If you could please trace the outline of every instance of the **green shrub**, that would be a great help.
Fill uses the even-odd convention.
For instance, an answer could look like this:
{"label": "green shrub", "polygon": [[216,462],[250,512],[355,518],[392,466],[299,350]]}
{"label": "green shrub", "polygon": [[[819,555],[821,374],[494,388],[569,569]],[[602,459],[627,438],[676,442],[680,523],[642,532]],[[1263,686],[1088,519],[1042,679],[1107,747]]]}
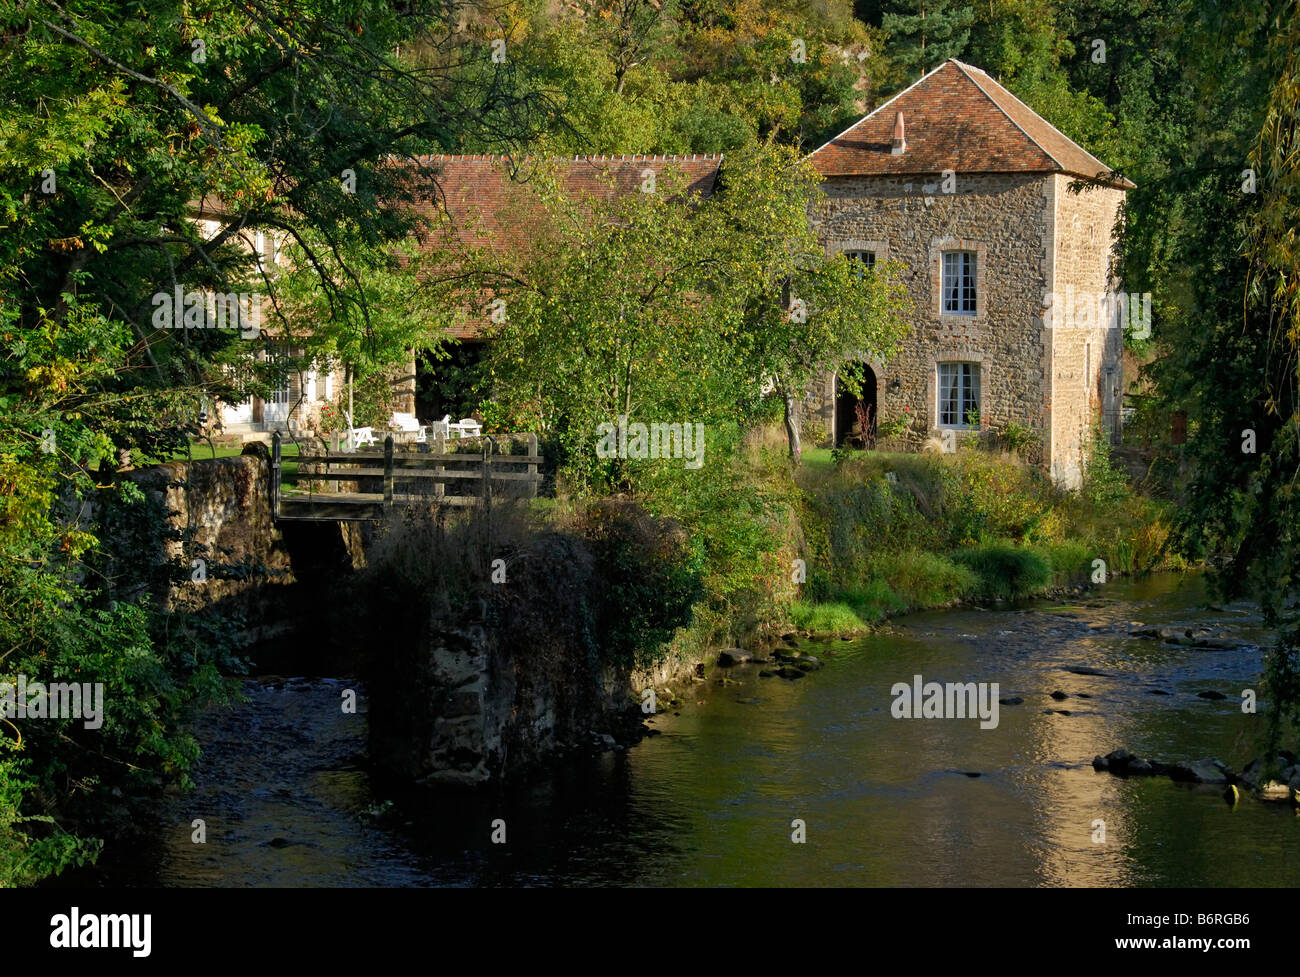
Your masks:
{"label": "green shrub", "polygon": [[954,560],[972,570],[977,578],[976,595],[986,599],[1010,599],[1025,596],[1045,588],[1051,577],[1051,568],[1046,557],[1032,549],[1002,544],[992,544],[955,552],[952,556]]}
{"label": "green shrub", "polygon": [[886,580],[881,577],[873,577],[861,583],[839,589],[835,595],[836,602],[849,604],[862,619],[873,621],[882,620],[888,613],[896,613],[907,609],[907,603],[894,593]]}
{"label": "green shrub", "polygon": [[1088,457],[1082,487],[1083,495],[1095,506],[1108,506],[1120,503],[1128,494],[1127,478],[1123,470],[1115,467],[1112,461],[1110,439],[1099,425],[1094,425],[1088,447]]}
{"label": "green shrub", "polygon": [[884,556],[880,562],[880,572],[900,601],[907,607],[925,607],[953,603],[975,591],[978,585],[976,574],[968,567],[939,554],[912,550]]}
{"label": "green shrub", "polygon": [[1101,556],[1095,548],[1081,541],[1072,540],[1064,542],[1047,544],[1039,548],[1047,558],[1052,574],[1052,584],[1056,586],[1078,585],[1090,582],[1092,573],[1092,562]]}
{"label": "green shrub", "polygon": [[1039,444],[1039,438],[1030,428],[1015,421],[1010,421],[1001,429],[1000,438],[1007,451],[1026,457],[1030,448]]}
{"label": "green shrub", "polygon": [[818,634],[834,635],[859,633],[869,628],[869,622],[861,618],[852,606],[842,603],[813,603],[795,600],[790,607],[789,620],[794,627]]}

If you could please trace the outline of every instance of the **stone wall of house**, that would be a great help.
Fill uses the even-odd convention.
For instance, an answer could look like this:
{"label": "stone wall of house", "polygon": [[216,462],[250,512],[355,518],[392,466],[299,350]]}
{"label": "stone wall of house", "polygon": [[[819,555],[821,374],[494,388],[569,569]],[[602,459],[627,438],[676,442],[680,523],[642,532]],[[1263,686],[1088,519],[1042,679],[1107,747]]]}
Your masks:
{"label": "stone wall of house", "polygon": [[[941,193],[941,177],[831,177],[822,185],[827,198],[812,216],[821,240],[830,251],[875,250],[878,264],[896,261],[909,298],[912,330],[898,355],[886,363],[871,362],[877,381],[876,400],[880,422],[910,415],[912,425],[903,441],[917,448],[938,429],[937,364],[948,360],[981,364],[981,429],[999,429],[1012,420],[1032,429],[1046,445],[1050,394],[1048,344],[1044,341],[1043,300],[1051,274],[1053,199],[1051,178],[1036,174],[956,174],[955,193]],[[941,250],[974,250],[977,255],[977,312],[973,315],[942,314],[939,307]],[[805,406],[834,435],[834,381],[827,377]],[[977,432],[958,432],[958,442],[978,436]]]}
{"label": "stone wall of house", "polygon": [[1122,390],[1123,331],[1116,320],[1108,320],[1105,298],[1118,290],[1111,254],[1114,226],[1125,192],[1114,188],[1092,188],[1071,192],[1072,178],[1058,173],[1051,177],[1055,202],[1052,306],[1047,316],[1051,361],[1051,470],[1054,481],[1071,488],[1081,484],[1091,427],[1104,420],[1117,422]]}

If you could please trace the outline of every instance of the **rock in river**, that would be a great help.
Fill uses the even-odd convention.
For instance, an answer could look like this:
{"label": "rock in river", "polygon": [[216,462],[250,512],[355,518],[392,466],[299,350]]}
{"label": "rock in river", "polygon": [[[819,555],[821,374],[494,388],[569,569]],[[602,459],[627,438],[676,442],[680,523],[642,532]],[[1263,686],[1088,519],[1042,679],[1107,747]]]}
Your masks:
{"label": "rock in river", "polygon": [[737,664],[751,662],[754,656],[751,652],[738,648],[729,648],[719,652],[717,661],[717,665],[721,667],[730,667]]}

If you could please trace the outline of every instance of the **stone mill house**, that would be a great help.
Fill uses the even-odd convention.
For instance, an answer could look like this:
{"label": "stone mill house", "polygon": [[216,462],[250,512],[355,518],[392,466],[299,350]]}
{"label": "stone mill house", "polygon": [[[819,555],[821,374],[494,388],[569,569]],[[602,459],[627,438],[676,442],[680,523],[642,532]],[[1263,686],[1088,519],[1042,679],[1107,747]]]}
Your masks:
{"label": "stone mill house", "polygon": [[867,379],[859,397],[828,374],[805,401],[805,416],[831,445],[862,433],[856,419],[865,413],[876,430],[909,422],[900,439],[914,449],[933,437],[950,446],[975,437],[994,435],[1012,422],[1034,434],[1028,455],[1064,487],[1080,485],[1090,429],[1099,421],[1116,437],[1120,419],[1122,331],[1111,262],[1114,226],[1127,189],[1134,186],[1062,134],[980,69],[950,59],[810,154],[810,160],[824,177],[825,200],[811,217],[824,246],[863,262],[864,268],[897,261],[907,290],[913,329],[897,356],[884,363],[865,358]]}
{"label": "stone mill house", "polygon": [[[885,362],[863,357],[867,381],[860,392],[840,383],[834,365],[804,400],[805,440],[835,445],[890,430],[890,445],[917,449],[933,438],[946,445],[1005,433],[1013,423],[1033,436],[1025,453],[1063,486],[1076,487],[1081,481],[1089,433],[1100,421],[1117,437],[1120,420],[1122,330],[1108,303],[1120,288],[1110,271],[1115,222],[1130,183],[1066,137],[979,69],[951,59],[809,154],[823,178],[824,200],[810,216],[824,246],[862,262],[864,272],[886,262],[898,268],[907,289],[911,330],[897,355]],[[418,209],[446,211],[468,241],[495,251],[517,252],[527,248],[529,217],[510,188],[520,180],[514,160],[498,156],[438,156],[424,160],[437,169],[438,190]],[[714,192],[724,160],[719,155],[586,157],[557,160],[560,184],[570,192],[603,195],[637,192],[646,169],[678,171],[703,196]],[[309,425],[322,405],[340,397],[342,375],[326,367],[294,376],[268,400],[221,406],[226,427],[265,431],[296,423]],[[421,402],[415,391],[423,368],[413,357],[400,383],[402,410],[436,417],[445,408]],[[467,320],[451,332],[459,363],[471,363],[481,354],[484,324]],[[280,262],[272,237],[249,244],[273,266]],[[217,229],[221,213],[197,213]],[[865,433],[857,418],[869,417]]]}

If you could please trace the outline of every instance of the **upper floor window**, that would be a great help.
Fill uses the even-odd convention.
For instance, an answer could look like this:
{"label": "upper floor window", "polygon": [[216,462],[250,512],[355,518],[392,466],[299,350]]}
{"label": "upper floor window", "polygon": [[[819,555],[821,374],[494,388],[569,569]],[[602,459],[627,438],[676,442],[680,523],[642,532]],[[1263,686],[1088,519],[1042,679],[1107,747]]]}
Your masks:
{"label": "upper floor window", "polygon": [[944,314],[955,314],[974,315],[977,310],[976,281],[976,271],[977,257],[974,251],[947,251],[942,253],[942,300],[941,309]]}
{"label": "upper floor window", "polygon": [[860,275],[874,269],[877,254],[873,251],[861,250],[849,250],[844,252],[846,258],[852,263],[851,267]]}
{"label": "upper floor window", "polygon": [[965,428],[978,426],[981,403],[980,394],[980,365],[976,363],[940,363],[938,367],[938,422],[941,427]]}

